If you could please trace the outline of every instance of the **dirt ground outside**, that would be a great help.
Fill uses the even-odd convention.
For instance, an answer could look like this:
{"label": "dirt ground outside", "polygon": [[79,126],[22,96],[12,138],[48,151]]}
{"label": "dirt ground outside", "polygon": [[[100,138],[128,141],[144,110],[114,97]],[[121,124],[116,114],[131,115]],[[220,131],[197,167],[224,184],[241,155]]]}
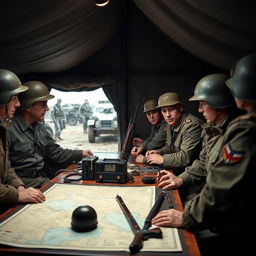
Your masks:
{"label": "dirt ground outside", "polygon": [[79,123],[75,126],[66,126],[66,128],[61,132],[61,136],[60,136],[63,140],[57,142],[61,147],[71,149],[89,149],[93,152],[117,152],[118,150],[118,142],[116,137],[109,135],[101,135],[97,137],[95,143],[89,143],[88,140],[88,133],[83,134],[83,128],[81,123]]}

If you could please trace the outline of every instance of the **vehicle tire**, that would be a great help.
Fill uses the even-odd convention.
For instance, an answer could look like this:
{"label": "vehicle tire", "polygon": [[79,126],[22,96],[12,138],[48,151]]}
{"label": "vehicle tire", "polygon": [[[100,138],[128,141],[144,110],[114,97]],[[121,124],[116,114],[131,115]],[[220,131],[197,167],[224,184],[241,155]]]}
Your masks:
{"label": "vehicle tire", "polygon": [[88,129],[88,139],[89,143],[95,143],[95,133],[93,129],[94,128],[89,126]]}
{"label": "vehicle tire", "polygon": [[78,121],[76,117],[71,115],[72,116],[68,116],[67,119],[67,121],[70,126],[76,126],[77,122]]}

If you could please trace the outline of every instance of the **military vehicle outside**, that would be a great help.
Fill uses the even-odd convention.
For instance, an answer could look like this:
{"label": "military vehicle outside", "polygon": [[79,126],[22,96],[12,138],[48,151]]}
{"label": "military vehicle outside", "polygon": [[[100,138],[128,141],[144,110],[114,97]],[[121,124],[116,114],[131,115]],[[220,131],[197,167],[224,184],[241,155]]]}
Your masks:
{"label": "military vehicle outside", "polygon": [[112,104],[108,101],[99,101],[95,108],[94,107],[93,113],[91,117],[88,121],[87,123],[88,131],[88,139],[89,143],[94,143],[96,138],[97,137],[98,137],[102,134],[107,134],[115,136],[117,139],[118,132],[118,128],[117,115],[115,110],[114,109]]}
{"label": "military vehicle outside", "polygon": [[81,104],[63,104],[62,107],[62,111],[63,109],[66,119],[66,123],[72,126],[74,126],[79,122],[81,122],[80,111],[79,113],[80,105]]}

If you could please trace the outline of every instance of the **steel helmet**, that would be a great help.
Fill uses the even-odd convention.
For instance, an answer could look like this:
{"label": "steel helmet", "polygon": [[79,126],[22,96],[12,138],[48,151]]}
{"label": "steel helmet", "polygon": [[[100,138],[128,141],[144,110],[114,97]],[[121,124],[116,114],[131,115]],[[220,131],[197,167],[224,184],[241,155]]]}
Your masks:
{"label": "steel helmet", "polygon": [[49,94],[48,87],[47,89],[46,85],[41,82],[37,81],[30,81],[23,84],[29,88],[27,91],[26,91],[20,94],[19,98],[20,102],[20,108],[25,109],[31,107],[35,102],[40,101],[45,101],[54,98],[54,96]]}
{"label": "steel helmet", "polygon": [[83,205],[85,206],[80,206],[75,209],[72,214],[71,221],[71,226],[73,230],[81,232],[85,231],[89,231],[95,229],[97,226],[98,222],[97,218],[97,214],[94,208],[88,205]]}
{"label": "steel helmet", "polygon": [[163,107],[170,106],[180,103],[180,104],[184,105],[181,101],[177,93],[172,92],[169,92],[165,93],[160,96],[158,100],[158,104],[157,108]]}
{"label": "steel helmet", "polygon": [[28,87],[22,85],[21,82],[17,76],[12,72],[8,70],[2,69],[0,69],[0,106],[7,105],[10,101],[12,96],[20,93],[28,89]]}
{"label": "steel helmet", "polygon": [[145,113],[149,111],[151,111],[157,109],[157,101],[155,99],[151,99],[147,101],[144,103],[144,109],[143,113]]}
{"label": "steel helmet", "polygon": [[225,81],[227,80],[228,76],[224,74],[210,74],[200,79],[195,88],[194,92],[194,96],[193,96],[188,100],[191,101],[205,101],[211,106],[215,108],[221,108],[230,107],[235,105],[234,99],[228,87],[226,86]]}
{"label": "steel helmet", "polygon": [[256,101],[256,54],[249,54],[240,59],[237,63],[234,69],[233,76],[225,82],[229,86],[233,96],[239,99],[246,101]]}

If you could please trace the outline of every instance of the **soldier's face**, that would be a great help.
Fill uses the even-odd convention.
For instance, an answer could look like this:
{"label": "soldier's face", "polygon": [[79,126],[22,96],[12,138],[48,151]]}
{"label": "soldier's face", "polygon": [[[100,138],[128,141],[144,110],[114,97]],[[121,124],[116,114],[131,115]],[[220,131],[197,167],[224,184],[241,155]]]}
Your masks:
{"label": "soldier's face", "polygon": [[175,104],[177,105],[162,107],[161,110],[162,114],[166,122],[171,126],[173,126],[173,127],[177,125],[181,117],[183,109],[183,106],[180,104]]}
{"label": "soldier's face", "polygon": [[235,98],[235,101],[238,109],[245,110],[245,108],[244,101],[241,100],[237,98]]}
{"label": "soldier's face", "polygon": [[10,101],[7,105],[7,108],[4,104],[4,106],[0,106],[0,118],[3,119],[9,118],[13,118],[16,108],[20,106],[20,101],[19,103],[18,97],[19,96],[16,95],[12,96],[12,97]]}
{"label": "soldier's face", "polygon": [[31,119],[34,121],[39,121],[44,120],[45,113],[49,110],[47,103],[47,101],[42,101],[38,102],[35,102],[28,110],[30,114]]}
{"label": "soldier's face", "polygon": [[160,120],[161,118],[161,114],[159,110],[154,110],[146,112],[146,115],[149,121],[152,125],[156,125]]}
{"label": "soldier's face", "polygon": [[198,111],[203,115],[207,122],[207,123],[211,124],[215,124],[219,121],[218,119],[219,115],[219,111],[215,108],[211,107],[210,105],[203,101],[199,101],[199,106]]}
{"label": "soldier's face", "polygon": [[12,96],[12,97],[10,101],[7,105],[8,113],[9,116],[7,117],[11,118],[13,117],[16,110],[16,108],[20,106],[20,101],[19,103],[18,97],[19,96],[16,95]]}

